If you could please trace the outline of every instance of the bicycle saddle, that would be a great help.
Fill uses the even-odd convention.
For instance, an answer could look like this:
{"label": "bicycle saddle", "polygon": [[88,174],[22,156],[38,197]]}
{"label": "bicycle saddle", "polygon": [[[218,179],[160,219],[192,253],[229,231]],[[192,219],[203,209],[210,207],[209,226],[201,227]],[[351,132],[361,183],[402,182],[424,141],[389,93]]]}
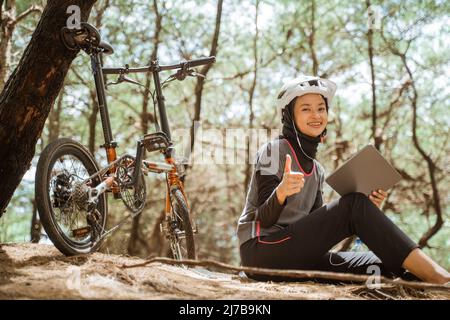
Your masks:
{"label": "bicycle saddle", "polygon": [[101,36],[97,28],[90,24],[86,22],[82,22],[80,29],[69,28],[65,27],[61,29],[61,37],[62,41],[66,47],[70,50],[76,50],[81,49],[88,50],[92,48],[101,48],[104,54],[112,54],[114,51],[111,45],[106,42],[101,40]]}

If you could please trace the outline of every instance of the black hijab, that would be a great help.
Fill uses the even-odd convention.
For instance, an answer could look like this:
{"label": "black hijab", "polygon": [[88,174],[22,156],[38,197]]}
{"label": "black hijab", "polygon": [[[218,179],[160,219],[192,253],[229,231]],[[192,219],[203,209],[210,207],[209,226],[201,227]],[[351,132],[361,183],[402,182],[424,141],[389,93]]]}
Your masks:
{"label": "black hijab", "polygon": [[[301,150],[297,140],[296,131],[303,150],[308,156],[315,159],[317,151],[318,144],[320,143],[322,134],[317,137],[312,137],[303,133],[299,130],[295,124],[294,119],[294,108],[296,100],[297,99],[293,99],[282,111],[282,121],[283,125],[282,130],[282,135],[278,138],[283,139],[287,139],[292,146],[301,165],[305,172],[309,174],[313,167],[313,160],[304,155],[304,154]],[[328,111],[328,105],[326,99],[324,98],[326,105],[327,113]],[[326,135],[326,128],[324,132]]]}

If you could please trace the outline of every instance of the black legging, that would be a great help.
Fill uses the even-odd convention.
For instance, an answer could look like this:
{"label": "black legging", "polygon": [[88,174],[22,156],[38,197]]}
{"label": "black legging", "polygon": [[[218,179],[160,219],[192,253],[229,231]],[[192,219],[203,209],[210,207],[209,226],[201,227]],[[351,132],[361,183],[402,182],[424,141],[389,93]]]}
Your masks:
{"label": "black legging", "polygon": [[[241,261],[244,266],[281,269],[318,270],[323,271],[346,272],[360,274],[372,274],[367,268],[372,265],[377,265],[380,269],[382,275],[390,277],[397,276],[403,277],[405,271],[402,267],[403,262],[410,252],[418,246],[372,203],[367,196],[361,193],[350,193],[312,212],[307,216],[279,231],[270,235],[251,239],[240,246]],[[373,252],[349,252],[329,253],[330,249],[342,240],[356,234]],[[271,280],[280,281],[293,279],[248,274],[248,276],[257,280]]]}

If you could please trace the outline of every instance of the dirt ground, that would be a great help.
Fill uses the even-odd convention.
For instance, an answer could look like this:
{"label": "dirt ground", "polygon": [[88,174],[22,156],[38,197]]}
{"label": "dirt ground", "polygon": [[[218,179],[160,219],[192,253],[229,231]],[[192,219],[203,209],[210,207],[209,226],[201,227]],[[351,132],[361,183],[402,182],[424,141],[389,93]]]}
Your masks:
{"label": "dirt ground", "polygon": [[124,264],[130,265],[143,262],[144,260],[131,257],[96,253],[84,256],[72,257],[65,257],[57,249],[50,245],[22,243],[23,244],[0,244],[0,299],[202,299],[390,299],[450,299],[450,291],[432,290],[421,291],[415,290],[389,290],[389,288],[379,291],[370,290],[360,285],[343,285],[319,284],[311,282],[289,283],[257,282],[232,274],[215,272],[204,268],[191,268],[155,263],[139,268],[122,268]]}

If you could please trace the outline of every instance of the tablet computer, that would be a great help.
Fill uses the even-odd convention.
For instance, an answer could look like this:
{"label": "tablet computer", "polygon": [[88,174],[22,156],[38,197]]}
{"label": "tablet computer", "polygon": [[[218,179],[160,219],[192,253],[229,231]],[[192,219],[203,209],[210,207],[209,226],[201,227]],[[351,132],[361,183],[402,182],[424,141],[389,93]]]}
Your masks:
{"label": "tablet computer", "polygon": [[341,196],[353,192],[360,192],[368,195],[374,190],[381,189],[386,191],[394,186],[402,177],[379,152],[373,145],[367,145],[350,158],[346,162],[327,177],[325,181]]}

